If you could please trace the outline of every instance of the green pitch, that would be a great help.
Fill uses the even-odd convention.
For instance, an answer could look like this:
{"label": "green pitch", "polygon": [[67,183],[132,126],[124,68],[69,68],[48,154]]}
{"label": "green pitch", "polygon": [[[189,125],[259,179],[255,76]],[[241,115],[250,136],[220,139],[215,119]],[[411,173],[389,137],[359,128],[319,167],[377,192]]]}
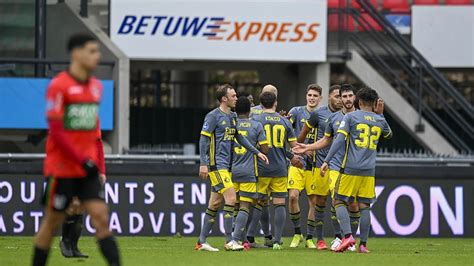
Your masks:
{"label": "green pitch", "polygon": [[[260,266],[289,265],[380,265],[384,266],[391,265],[474,265],[474,239],[415,239],[407,238],[385,239],[369,239],[369,246],[372,254],[361,254],[349,253],[337,254],[327,251],[318,251],[306,249],[302,246],[296,249],[288,248],[289,239],[285,239],[285,249],[281,251],[275,251],[267,249],[254,249],[250,251],[234,252],[221,251],[217,253],[200,252],[193,250],[196,238],[148,237],[119,237],[119,243],[123,265],[209,265],[256,265]],[[31,257],[32,237],[0,237],[0,265],[29,265]],[[56,239],[49,260],[49,265],[106,265],[96,246],[94,239],[90,237],[85,237],[80,240],[80,246],[83,252],[92,256],[87,260],[66,259],[62,257],[58,248],[58,239]],[[216,247],[222,248],[223,238],[212,238],[208,241]]]}

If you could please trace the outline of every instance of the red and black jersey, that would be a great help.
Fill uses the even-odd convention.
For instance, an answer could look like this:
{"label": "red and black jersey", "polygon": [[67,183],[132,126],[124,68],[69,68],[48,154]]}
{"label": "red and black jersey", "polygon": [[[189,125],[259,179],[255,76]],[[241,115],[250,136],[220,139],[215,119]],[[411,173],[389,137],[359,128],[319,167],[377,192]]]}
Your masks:
{"label": "red and black jersey", "polygon": [[103,151],[99,151],[98,141],[100,141],[100,125],[98,114],[99,110],[99,105],[102,95],[102,85],[98,80],[92,77],[83,83],[77,81],[67,72],[60,72],[51,82],[47,91],[47,117],[49,125],[49,132],[46,147],[46,158],[44,164],[44,172],[45,176],[52,176],[58,178],[77,178],[84,177],[86,174],[82,166],[85,160],[90,159],[100,167],[103,163]]}

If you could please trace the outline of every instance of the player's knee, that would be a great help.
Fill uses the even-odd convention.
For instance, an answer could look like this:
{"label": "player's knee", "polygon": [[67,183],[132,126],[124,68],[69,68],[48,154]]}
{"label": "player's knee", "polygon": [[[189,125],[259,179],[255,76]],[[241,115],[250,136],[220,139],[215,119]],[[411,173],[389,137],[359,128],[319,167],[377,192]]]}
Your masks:
{"label": "player's knee", "polygon": [[348,204],[348,207],[349,211],[353,212],[357,212],[359,211],[359,207],[358,203],[352,202]]}
{"label": "player's knee", "polygon": [[326,199],[327,201],[326,197],[317,197],[316,200],[316,204],[320,206],[322,206],[326,205]]}
{"label": "player's knee", "polygon": [[289,195],[289,199],[290,203],[295,204],[293,203],[298,203],[299,198],[299,194],[298,191],[297,191],[291,190],[293,191],[290,191]]}

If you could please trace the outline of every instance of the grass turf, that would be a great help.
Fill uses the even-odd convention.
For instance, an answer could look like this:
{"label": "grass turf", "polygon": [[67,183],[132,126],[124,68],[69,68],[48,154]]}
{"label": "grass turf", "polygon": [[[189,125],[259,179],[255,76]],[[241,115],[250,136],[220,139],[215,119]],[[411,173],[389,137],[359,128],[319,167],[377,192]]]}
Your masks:
{"label": "grass turf", "polygon": [[[326,265],[418,265],[474,265],[474,239],[445,239],[439,238],[423,239],[401,238],[386,238],[370,239],[369,247],[371,250],[371,254],[360,254],[350,253],[338,254],[327,251],[318,251],[305,249],[303,244],[297,249],[288,248],[289,239],[284,239],[286,249],[279,251],[275,251],[268,249],[254,249],[249,251],[235,252],[228,252],[222,251],[215,253],[194,251],[196,238],[150,237],[119,237],[119,244],[123,265],[220,265],[264,265],[268,266],[281,265],[313,264]],[[0,265],[27,265],[31,263],[32,237],[0,237]],[[83,237],[80,241],[80,249],[91,257],[85,260],[71,259],[66,259],[61,256],[58,246],[58,238],[56,238],[49,259],[49,265],[106,265],[105,261],[100,254],[93,237]],[[221,249],[223,244],[223,238],[210,238],[209,243]]]}

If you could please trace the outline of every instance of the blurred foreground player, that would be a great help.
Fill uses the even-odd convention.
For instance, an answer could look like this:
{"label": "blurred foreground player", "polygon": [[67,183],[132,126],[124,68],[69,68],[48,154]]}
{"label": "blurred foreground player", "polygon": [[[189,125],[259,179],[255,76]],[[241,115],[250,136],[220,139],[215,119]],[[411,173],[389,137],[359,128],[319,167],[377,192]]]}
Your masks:
{"label": "blurred foreground player", "polygon": [[99,45],[95,37],[85,34],[75,34],[69,40],[67,46],[71,59],[69,70],[60,73],[51,82],[47,91],[47,117],[49,128],[49,133],[46,146],[46,157],[44,165],[44,173],[47,178],[47,185],[43,199],[45,206],[45,214],[38,232],[34,240],[33,265],[45,265],[54,235],[57,229],[64,221],[66,217],[66,210],[75,197],[80,200],[81,204],[91,217],[91,221],[96,230],[96,235],[101,252],[105,257],[109,265],[120,265],[118,247],[116,241],[108,227],[109,223],[108,208],[104,200],[104,193],[99,176],[99,166],[103,164],[101,160],[103,151],[98,144],[98,130],[99,126],[98,109],[102,94],[102,84],[90,74],[97,66],[100,59]]}

